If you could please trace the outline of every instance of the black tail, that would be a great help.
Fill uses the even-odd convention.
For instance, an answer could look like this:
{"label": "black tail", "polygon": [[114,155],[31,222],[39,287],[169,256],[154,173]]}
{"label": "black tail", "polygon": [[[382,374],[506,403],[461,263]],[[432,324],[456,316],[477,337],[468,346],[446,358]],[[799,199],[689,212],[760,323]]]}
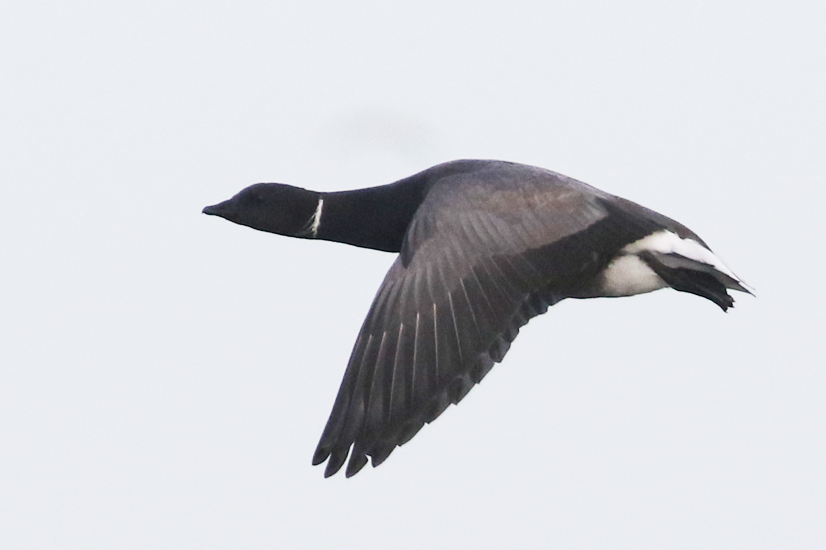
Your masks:
{"label": "black tail", "polygon": [[676,290],[691,293],[709,299],[725,311],[734,305],[734,299],[727,293],[729,289],[753,294],[738,281],[730,276],[718,270],[714,266],[687,258],[678,254],[647,251],[639,255],[652,270],[670,286]]}

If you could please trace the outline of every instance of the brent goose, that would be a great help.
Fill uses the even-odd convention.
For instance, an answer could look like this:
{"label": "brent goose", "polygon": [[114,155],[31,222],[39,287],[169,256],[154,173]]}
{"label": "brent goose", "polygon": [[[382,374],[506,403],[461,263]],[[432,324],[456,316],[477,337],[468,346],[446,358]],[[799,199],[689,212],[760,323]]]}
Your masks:
{"label": "brent goose", "polygon": [[715,256],[701,238],[681,224],[649,209],[562,175],[540,168],[500,161],[462,160],[442,164],[391,184],[364,189],[324,193],[271,182],[252,185],[225,202],[206,207],[203,212],[260,230],[298,238],[334,241],[399,254],[376,294],[352,351],[335,403],[313,458],[314,466],[328,460],[324,477],[336,474],[350,455],[346,471],[347,478],[361,470],[370,455],[374,468],[452,404],[456,404],[503,358],[522,325],[562,299],[629,296],[668,287],[707,298],[725,311],[734,304],[726,289],[751,293],[748,287]]}

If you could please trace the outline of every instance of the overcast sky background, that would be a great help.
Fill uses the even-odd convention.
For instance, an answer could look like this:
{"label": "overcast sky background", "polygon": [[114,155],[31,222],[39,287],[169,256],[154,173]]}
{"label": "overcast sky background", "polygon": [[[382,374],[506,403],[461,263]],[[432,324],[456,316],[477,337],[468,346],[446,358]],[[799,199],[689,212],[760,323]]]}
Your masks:
{"label": "overcast sky background", "polygon": [[[0,548],[652,548],[826,548],[826,373],[824,365],[826,117],[826,5],[822,1],[442,2],[317,1],[231,2],[13,2],[0,21]],[[706,300],[668,290],[630,299],[563,302],[525,327],[508,356],[468,397],[374,470],[328,479],[310,463],[363,317],[393,257],[384,253],[260,233],[199,213],[251,183],[272,180],[325,191],[380,185],[455,158],[493,158],[542,165],[643,204],[683,222],[701,235],[735,272],[757,289],[758,299],[740,295],[728,315]]]}

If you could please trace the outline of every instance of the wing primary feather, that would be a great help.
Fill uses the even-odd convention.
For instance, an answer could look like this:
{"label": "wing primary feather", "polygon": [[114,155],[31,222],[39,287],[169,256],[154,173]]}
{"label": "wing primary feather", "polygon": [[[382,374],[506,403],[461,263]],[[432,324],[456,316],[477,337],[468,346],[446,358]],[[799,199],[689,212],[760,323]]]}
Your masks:
{"label": "wing primary feather", "polygon": [[433,322],[433,331],[434,353],[434,368],[435,372],[434,381],[437,386],[440,380],[439,349],[440,351],[439,341],[438,318],[438,312],[437,305],[434,300],[432,304]]}
{"label": "wing primary feather", "polygon": [[414,418],[405,425],[399,436],[399,446],[403,445],[412,439],[424,425],[424,421]]}
{"label": "wing primary feather", "polygon": [[[490,332],[494,332],[490,319],[496,316],[496,309],[493,304],[492,300],[489,296],[476,271],[478,269],[473,260],[469,259],[460,246],[456,246],[456,250],[458,254],[455,256],[451,254],[448,257],[461,286],[468,303],[472,318],[481,342],[486,339],[483,335],[486,331]],[[473,300],[465,282],[465,278],[460,275],[461,271],[453,264],[459,254],[464,261],[467,268],[464,270],[469,272],[477,290],[478,295]],[[476,308],[478,308],[479,315],[476,314]],[[487,316],[484,310],[487,309]],[[484,323],[485,328],[481,327]]]}
{"label": "wing primary feather", "polygon": [[[510,299],[508,291],[504,290],[498,281],[500,279],[507,282],[507,278],[500,272],[500,277],[494,277],[487,265],[486,259],[491,256],[486,253],[481,256],[477,256],[475,260],[468,258],[464,249],[460,246],[456,250],[463,255],[471,270],[481,291],[487,302],[491,306],[491,311],[495,312],[496,308],[487,293],[476,272],[476,266],[480,264],[485,271],[491,283],[491,287],[499,291],[500,295],[507,300]],[[473,236],[470,242],[497,242],[493,231],[490,227],[490,223],[485,216],[476,216],[472,218],[470,226],[463,226],[464,234],[469,234],[472,228]]]}
{"label": "wing primary feather", "polygon": [[424,423],[430,423],[436,419],[450,405],[450,401],[447,394],[447,390],[437,392],[430,400],[427,405],[427,408],[424,414]]}
{"label": "wing primary feather", "polygon": [[[485,307],[481,304],[474,306],[474,302],[471,298],[464,277],[454,267],[452,275],[454,280],[452,286],[456,291],[448,291],[448,302],[450,307],[451,319],[460,369],[451,372],[452,377],[465,372],[469,367],[469,363],[474,355],[484,348],[486,339],[477,316],[475,309]],[[476,301],[480,302],[484,300],[480,298]]]}
{"label": "wing primary feather", "polygon": [[[465,319],[470,316],[460,301],[461,292],[455,292],[461,281],[460,275],[451,268],[446,261],[438,262],[436,271],[440,279],[439,288],[440,292],[439,325],[440,329],[439,340],[439,367],[440,373],[439,382],[442,388],[461,372],[464,366],[464,357],[463,348],[474,345],[475,333],[471,330],[461,330],[457,322],[457,309],[462,307],[462,318]],[[448,257],[453,255],[452,250],[448,252]]]}
{"label": "wing primary feather", "polygon": [[337,438],[332,451],[332,456],[325,472],[325,476],[334,474],[341,468],[353,443],[361,430],[366,410],[366,399],[365,394],[366,386],[371,379],[368,364],[372,362],[375,368],[375,363],[370,358],[374,340],[373,335],[369,334],[367,341],[358,374],[350,405],[347,410],[346,420],[341,433]]}
{"label": "wing primary feather", "polygon": [[373,375],[368,401],[366,420],[363,434],[365,438],[372,440],[378,430],[380,430],[384,421],[386,408],[385,402],[387,379],[385,371],[385,357],[388,346],[385,345],[388,333],[385,330],[382,334],[376,359],[376,363]]}
{"label": "wing primary feather", "polygon": [[[507,275],[499,264],[496,257],[490,257],[487,262],[482,262],[482,266],[486,269],[494,286],[506,300],[509,303],[515,300],[515,297],[522,295],[522,292],[513,285]],[[494,276],[491,272],[489,266],[492,266],[498,273],[499,277]],[[506,285],[508,288],[504,288]]]}
{"label": "wing primary feather", "polygon": [[[484,242],[491,242],[500,244],[498,248],[513,251],[519,251],[524,250],[528,247],[523,243],[516,243],[512,235],[501,229],[498,224],[492,223],[493,219],[487,216],[480,216],[476,218],[481,222],[480,227],[484,229],[487,234],[487,240]],[[511,276],[523,282],[523,287],[531,285],[531,280],[527,278],[525,273],[515,268],[506,254],[501,255],[507,260],[512,270]],[[523,259],[523,263],[528,266],[528,271],[532,272],[535,280],[541,279],[541,273],[528,261]],[[501,244],[506,244],[503,248]]]}
{"label": "wing primary feather", "polygon": [[[467,305],[467,309],[474,328],[476,337],[479,341],[483,340],[481,328],[475,310],[474,305],[467,288],[463,271],[470,271],[473,276],[473,265],[464,255],[460,246],[455,246],[456,254],[448,254],[447,258],[449,266],[452,272],[452,276],[458,281],[458,286],[461,287],[461,294],[464,298]],[[461,255],[466,267],[465,270],[461,270],[455,265]],[[451,293],[447,292],[451,303],[451,309],[454,315],[454,324],[456,320],[456,315]],[[475,347],[472,341],[467,344],[471,348]],[[487,300],[486,295],[483,299]],[[483,289],[479,289],[484,293]],[[459,347],[461,352],[461,344]]]}
{"label": "wing primary feather", "polygon": [[376,443],[371,454],[371,462],[374,468],[378,466],[385,461],[395,448],[396,444],[389,441],[380,441]]}
{"label": "wing primary feather", "polygon": [[494,362],[489,353],[486,352],[480,355],[478,361],[471,370],[469,374],[471,379],[474,384],[480,383],[481,381],[492,368],[494,364]]}
{"label": "wing primary feather", "polygon": [[358,377],[358,370],[355,365],[360,365],[364,352],[364,341],[363,334],[359,334],[351,358],[329,418],[321,437],[313,458],[313,464],[318,465],[328,458],[342,430],[347,417],[347,413],[353,392],[353,387]]}
{"label": "wing primary feather", "polygon": [[430,399],[438,380],[436,376],[436,337],[438,333],[435,327],[433,315],[433,305],[436,301],[432,289],[433,267],[432,262],[425,266],[424,276],[418,278],[416,301],[418,308],[417,333],[415,349],[416,358],[415,379],[415,386],[413,394],[413,406],[417,409]]}
{"label": "wing primary feather", "polygon": [[[542,279],[541,275],[531,263],[521,255],[500,255],[502,256],[492,258],[494,262],[500,269],[507,281],[517,281],[521,283],[518,288],[520,293],[524,293],[524,289],[533,288],[539,285]],[[519,269],[514,262],[518,259],[523,265],[527,266],[528,270]],[[503,260],[507,267],[503,269],[499,262]],[[531,280],[530,276],[531,272],[534,276]],[[506,268],[511,273],[505,273]]]}
{"label": "wing primary feather", "polygon": [[388,317],[386,311],[388,307],[392,307],[394,303],[393,298],[398,290],[396,282],[387,277],[375,298],[368,313],[364,328],[368,330],[372,333],[381,329]]}
{"label": "wing primary feather", "polygon": [[460,365],[464,365],[464,361],[462,351],[462,340],[459,333],[459,330],[452,293],[448,290],[448,300],[450,307],[451,316],[452,316],[454,332],[456,340],[458,354],[459,354],[458,360]]}
{"label": "wing primary feather", "polygon": [[[491,299],[488,295],[488,292],[485,288],[476,272],[478,266],[470,265],[470,271],[473,276],[473,280],[476,284],[476,287],[482,297],[484,302],[487,306],[489,315],[482,314],[481,318],[485,323],[489,330],[493,330],[490,319],[496,315],[496,310]],[[482,266],[486,273],[487,273],[486,267]]]}
{"label": "wing primary feather", "polygon": [[459,281],[461,287],[465,298],[468,304],[468,309],[470,312],[473,324],[480,341],[482,338],[482,332],[475,312],[465,282],[464,278],[460,278]]}
{"label": "wing primary feather", "polygon": [[354,453],[351,457],[349,461],[345,473],[345,475],[348,479],[357,473],[367,464],[368,461],[367,456],[361,453],[357,455]]}
{"label": "wing primary feather", "polygon": [[[530,287],[534,285],[543,278],[542,273],[528,260],[518,253],[513,257],[509,255],[502,255],[512,269],[513,275],[523,282],[523,287]],[[528,248],[524,243],[516,243],[512,234],[504,231],[495,224],[493,229],[501,240],[508,244],[508,249],[514,251],[520,251]],[[528,268],[525,270],[519,270],[513,263],[512,258],[519,259],[523,265]]]}
{"label": "wing primary feather", "polygon": [[400,362],[400,356],[402,352],[404,332],[405,324],[400,322],[393,362],[393,367],[391,379],[389,403],[390,407],[388,416],[391,422],[394,418],[398,409],[397,401],[400,394],[403,401],[404,385],[404,376],[399,376]]}
{"label": "wing primary feather", "polygon": [[325,468],[324,477],[327,478],[338,472],[346,460],[349,448],[342,450],[338,448],[333,449],[329,456],[329,460]]}
{"label": "wing primary feather", "polygon": [[419,345],[420,325],[421,317],[419,312],[417,310],[414,336],[413,357],[412,363],[410,371],[411,372],[410,383],[410,394],[411,398],[408,406],[414,406],[417,388],[418,368],[420,358],[419,355]]}
{"label": "wing primary feather", "polygon": [[474,384],[469,374],[465,373],[457,377],[452,381],[448,390],[448,397],[453,404],[458,404],[472,388]]}

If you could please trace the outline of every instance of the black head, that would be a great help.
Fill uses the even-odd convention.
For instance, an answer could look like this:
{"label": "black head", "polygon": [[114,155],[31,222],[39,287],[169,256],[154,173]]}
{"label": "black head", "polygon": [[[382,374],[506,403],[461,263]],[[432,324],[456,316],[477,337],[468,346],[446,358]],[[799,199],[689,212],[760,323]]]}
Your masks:
{"label": "black head", "polygon": [[263,231],[285,235],[300,237],[309,231],[312,218],[318,203],[319,193],[284,184],[272,183],[259,183],[246,188],[230,199],[203,209],[204,214],[219,216],[232,222]]}

